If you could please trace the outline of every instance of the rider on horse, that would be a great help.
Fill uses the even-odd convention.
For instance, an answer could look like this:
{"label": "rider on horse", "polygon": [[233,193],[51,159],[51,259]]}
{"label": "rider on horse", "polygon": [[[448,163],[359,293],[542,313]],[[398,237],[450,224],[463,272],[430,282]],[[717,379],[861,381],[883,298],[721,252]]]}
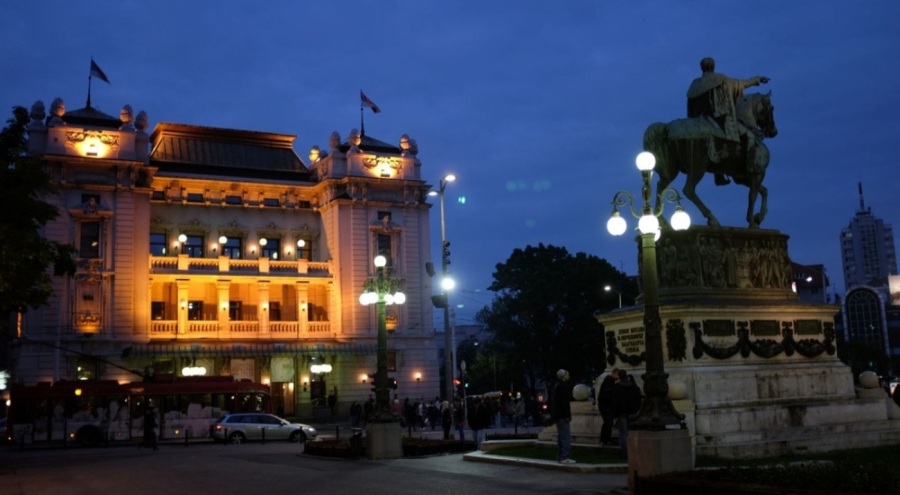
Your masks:
{"label": "rider on horse", "polygon": [[[738,122],[735,115],[735,105],[743,96],[744,89],[768,82],[768,77],[757,76],[746,80],[733,79],[715,72],[715,62],[713,58],[707,57],[700,61],[702,73],[701,77],[694,79],[687,92],[687,118],[705,117],[713,122],[721,130],[725,140],[741,144],[741,155],[746,156],[747,170],[752,170],[754,159],[752,151],[755,138],[752,131]],[[724,185],[731,182],[724,174],[715,174],[715,185]]]}

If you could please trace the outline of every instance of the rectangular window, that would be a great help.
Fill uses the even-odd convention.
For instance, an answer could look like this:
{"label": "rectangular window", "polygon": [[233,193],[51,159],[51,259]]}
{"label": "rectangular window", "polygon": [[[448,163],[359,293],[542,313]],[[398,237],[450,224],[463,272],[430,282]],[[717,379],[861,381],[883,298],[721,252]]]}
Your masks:
{"label": "rectangular window", "polygon": [[225,197],[225,203],[229,205],[234,205],[239,206],[243,204],[243,202],[241,196],[233,195],[229,195]]}
{"label": "rectangular window", "polygon": [[188,301],[188,320],[203,320],[203,301]]}
{"label": "rectangular window", "polygon": [[151,196],[151,200],[154,200],[161,201],[165,199],[165,192],[161,190],[154,190]]}
{"label": "rectangular window", "polygon": [[386,257],[388,267],[392,266],[392,238],[390,235],[382,234],[377,234],[376,241],[376,255],[382,255]]}
{"label": "rectangular window", "polygon": [[167,243],[166,241],[167,237],[165,233],[150,233],[150,254],[154,256],[164,256],[167,251]]}
{"label": "rectangular window", "polygon": [[265,198],[263,201],[263,205],[267,207],[276,207],[280,206],[280,203],[278,199],[274,198]]}
{"label": "rectangular window", "polygon": [[242,320],[242,301],[229,301],[229,316],[230,320],[238,321]]}
{"label": "rectangular window", "polygon": [[298,259],[312,260],[311,252],[312,250],[312,246],[310,242],[304,239],[298,239],[297,244],[296,258]]}
{"label": "rectangular window", "polygon": [[279,301],[269,302],[269,310],[270,314],[269,317],[270,321],[281,321],[281,304]]}
{"label": "rectangular window", "polygon": [[237,237],[228,237],[226,243],[220,246],[222,256],[225,256],[231,259],[242,259],[243,245],[242,239]]}
{"label": "rectangular window", "polygon": [[271,258],[272,260],[276,260],[280,258],[280,239],[266,239],[266,243],[265,246],[261,246],[261,256]]}
{"label": "rectangular window", "polygon": [[79,258],[100,258],[100,222],[82,222],[80,225],[80,241]]}
{"label": "rectangular window", "polygon": [[204,195],[201,193],[188,193],[187,196],[187,200],[188,202],[197,203],[201,203],[205,201],[204,199]]}
{"label": "rectangular window", "polygon": [[203,257],[204,253],[204,240],[202,236],[196,235],[187,235],[184,243],[182,243],[182,253],[192,257]]}
{"label": "rectangular window", "polygon": [[151,301],[151,318],[154,320],[165,320],[165,302],[161,301]]}

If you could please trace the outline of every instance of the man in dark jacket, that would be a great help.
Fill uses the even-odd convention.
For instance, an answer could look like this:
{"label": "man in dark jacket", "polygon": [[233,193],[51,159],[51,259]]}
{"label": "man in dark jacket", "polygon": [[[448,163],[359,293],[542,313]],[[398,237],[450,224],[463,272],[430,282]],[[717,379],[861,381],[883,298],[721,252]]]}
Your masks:
{"label": "man in dark jacket", "polygon": [[635,383],[632,377],[624,370],[619,370],[619,379],[613,388],[612,397],[612,402],[613,412],[618,426],[620,447],[623,457],[627,458],[628,417],[637,413],[640,408],[642,397],[640,389]]}
{"label": "man in dark jacket", "polygon": [[551,397],[551,418],[555,423],[557,430],[558,456],[558,461],[563,464],[573,464],[577,462],[570,458],[571,452],[571,431],[570,427],[571,417],[572,385],[568,383],[570,377],[568,371],[564,369],[560,369],[557,373],[558,382],[554,385]]}
{"label": "man in dark jacket", "polygon": [[601,428],[600,441],[600,445],[607,445],[611,443],[611,431],[615,416],[613,415],[612,398],[613,389],[618,377],[619,370],[615,367],[602,381],[597,394],[597,405],[602,418],[603,423]]}

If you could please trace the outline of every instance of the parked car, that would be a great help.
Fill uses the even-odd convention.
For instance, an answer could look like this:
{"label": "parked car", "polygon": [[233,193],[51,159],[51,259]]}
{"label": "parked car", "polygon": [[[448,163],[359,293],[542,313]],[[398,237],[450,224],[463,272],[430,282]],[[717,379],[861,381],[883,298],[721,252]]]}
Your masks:
{"label": "parked car", "polygon": [[212,426],[212,436],[214,440],[238,444],[248,441],[267,440],[285,440],[291,442],[302,442],[317,438],[317,430],[311,426],[299,423],[291,423],[284,419],[272,414],[260,413],[234,413],[225,416]]}

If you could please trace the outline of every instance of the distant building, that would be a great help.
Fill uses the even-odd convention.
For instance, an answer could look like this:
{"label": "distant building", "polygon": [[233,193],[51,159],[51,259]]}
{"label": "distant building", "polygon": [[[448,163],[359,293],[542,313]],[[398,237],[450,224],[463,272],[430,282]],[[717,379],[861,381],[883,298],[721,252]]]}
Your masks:
{"label": "distant building", "polygon": [[66,113],[62,100],[56,100],[47,118],[42,103],[34,105],[29,129],[29,153],[41,159],[59,192],[46,198],[61,214],[43,230],[47,238],[76,247],[78,271],[73,278],[57,278],[49,306],[25,313],[12,379],[24,384],[83,379],[135,380],[127,370],[176,374],[202,372],[271,383],[277,412],[291,416],[306,416],[330,393],[337,391],[339,411],[370,396],[369,376],[376,368],[377,311],[357,301],[367,279],[374,276],[373,258],[384,253],[393,276],[403,280],[406,304],[388,306],[389,373],[405,396],[435,396],[439,389],[439,365],[432,321],[431,285],[423,267],[430,261],[428,184],[423,180],[416,142],[403,135],[394,146],[353,130],[344,141],[335,131],[324,148],[312,147],[308,163],[294,152],[295,135],[160,122],[150,133],[146,113],[133,116],[128,105],[117,119],[89,106]]}
{"label": "distant building", "polygon": [[897,263],[892,226],[881,219],[874,216],[870,208],[865,208],[861,182],[858,187],[860,208],[847,227],[841,230],[841,249],[845,286],[848,291],[857,286],[870,285],[886,286],[888,276],[897,274]]}

